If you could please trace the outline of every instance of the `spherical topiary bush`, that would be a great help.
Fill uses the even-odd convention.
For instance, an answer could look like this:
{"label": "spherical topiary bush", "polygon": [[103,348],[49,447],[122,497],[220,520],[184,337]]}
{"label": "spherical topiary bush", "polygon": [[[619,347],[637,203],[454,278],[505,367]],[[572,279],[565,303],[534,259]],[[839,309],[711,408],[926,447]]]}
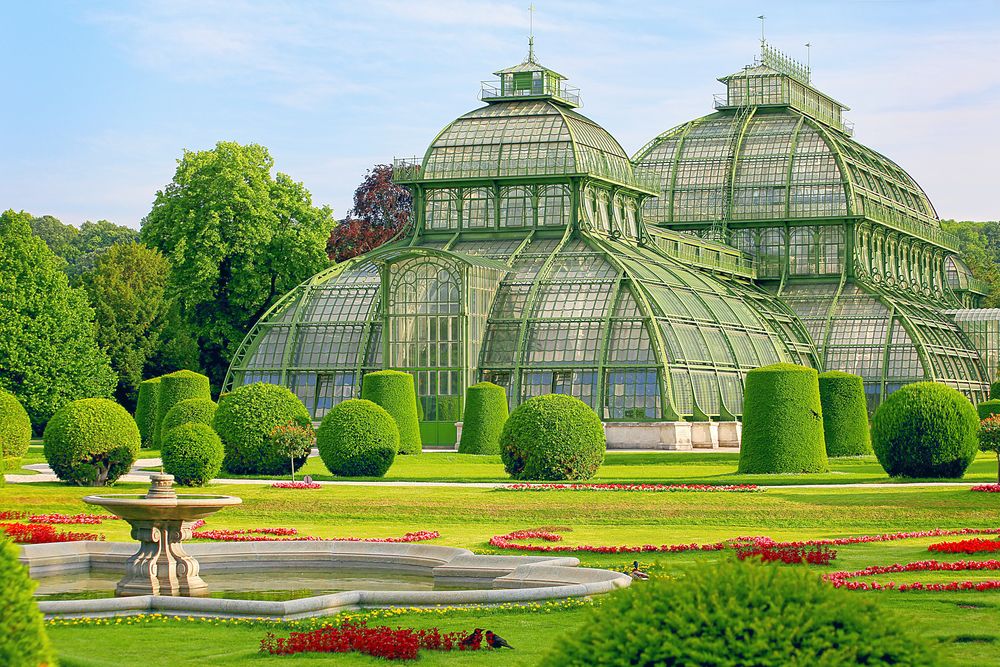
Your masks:
{"label": "spherical topiary bush", "polygon": [[223,445],[217,433],[209,426],[203,423],[187,422],[164,431],[161,448],[162,465],[165,472],[174,476],[177,483],[184,486],[202,486],[218,475],[221,469],[224,455]]}
{"label": "spherical topiary bush", "polygon": [[742,473],[759,474],[823,472],[827,470],[827,458],[824,440],[823,419],[817,370],[788,363],[779,363],[751,370],[747,374],[745,383],[742,439],[738,471]]}
{"label": "spherical topiary bush", "polygon": [[980,420],[986,419],[988,417],[996,414],[1000,414],[1000,400],[995,399],[991,399],[980,403],[976,406],[977,413]]}
{"label": "spherical topiary bush", "polygon": [[37,583],[30,578],[27,567],[19,563],[19,548],[0,532],[0,598],[3,602],[0,606],[0,664],[9,667],[35,667],[55,664],[43,620],[33,595]]}
{"label": "spherical topiary bush", "polygon": [[324,463],[331,473],[342,476],[361,476],[382,477],[392,464],[399,447],[399,432],[396,422],[388,411],[373,402],[363,399],[350,399],[340,403],[326,414],[316,434],[317,448]]}
{"label": "spherical topiary bush", "polygon": [[500,435],[508,418],[508,401],[504,388],[489,382],[482,382],[468,387],[466,394],[465,413],[463,420],[462,433],[458,451],[462,453],[475,454],[500,454]]}
{"label": "spherical topiary bush", "polygon": [[188,370],[180,370],[160,377],[159,393],[157,403],[157,420],[154,433],[154,442],[158,447],[164,429],[162,424],[166,415],[173,406],[182,400],[194,398],[211,399],[211,391],[209,378],[201,374]]}
{"label": "spherical topiary bush", "polygon": [[385,370],[365,374],[363,380],[361,398],[374,402],[390,413],[396,421],[400,434],[400,448],[398,454],[419,454],[422,450],[422,445],[414,385],[413,376],[408,373],[392,370]]}
{"label": "spherical topiary bush", "polygon": [[582,624],[569,631],[542,660],[543,665],[570,667],[596,665],[753,665],[763,667],[783,667],[789,665],[905,665],[910,667],[940,664],[932,645],[910,630],[907,623],[896,622],[871,600],[844,590],[835,589],[809,569],[735,560],[720,562],[691,570],[689,574],[679,579],[656,579],[607,595],[588,611]]}
{"label": "spherical topiary bush", "polygon": [[824,437],[827,455],[831,457],[856,456],[871,453],[870,430],[863,381],[861,376],[839,371],[829,371],[818,375],[818,382],[822,409]]}
{"label": "spherical topiary bush", "polygon": [[198,423],[211,426],[217,409],[217,404],[209,399],[202,398],[184,399],[177,403],[169,410],[163,420],[162,427],[164,433],[169,430],[186,423]]}
{"label": "spherical topiary bush", "polygon": [[501,433],[500,440],[501,457],[507,472],[513,479],[534,480],[583,480],[592,478],[603,462],[606,449],[606,440],[602,423],[592,409],[575,397],[556,394],[550,394],[532,398],[518,406],[510,415]]}
{"label": "spherical topiary bush", "polygon": [[14,395],[4,390],[0,390],[0,455],[6,459],[15,459],[23,457],[28,449],[32,433],[32,426],[27,412]]}
{"label": "spherical topiary bush", "polygon": [[108,399],[93,398],[74,401],[60,408],[49,421],[43,434],[45,458],[60,480],[82,486],[100,486],[112,483],[129,471],[139,452],[141,439],[137,425],[131,415],[118,404]]}
{"label": "spherical topiary bush", "polygon": [[147,448],[153,447],[158,411],[158,405],[160,378],[154,378],[140,382],[134,417],[140,431],[142,447]]}
{"label": "spherical topiary bush", "polygon": [[875,453],[881,465],[890,476],[960,478],[975,457],[978,447],[978,431],[980,421],[970,401],[957,390],[937,382],[919,382],[904,386],[891,394],[878,408],[873,418],[872,440]]}
{"label": "spherical topiary bush", "polygon": [[[281,450],[272,443],[270,435],[276,426],[293,422],[303,426],[311,426],[309,413],[298,397],[285,387],[264,383],[257,383],[242,386],[222,398],[211,424],[222,440],[225,450],[223,469],[231,474],[264,475],[286,474],[291,467],[290,461]],[[307,455],[295,459],[295,470],[305,463]]]}

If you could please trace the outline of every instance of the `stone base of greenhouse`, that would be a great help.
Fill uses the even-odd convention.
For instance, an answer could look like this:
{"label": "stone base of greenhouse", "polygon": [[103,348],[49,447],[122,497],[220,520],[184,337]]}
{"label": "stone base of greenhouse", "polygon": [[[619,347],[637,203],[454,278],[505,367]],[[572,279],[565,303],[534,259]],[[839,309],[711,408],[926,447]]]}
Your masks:
{"label": "stone base of greenhouse", "polygon": [[[706,422],[665,421],[661,422],[605,422],[604,426],[608,450],[630,450],[701,451],[706,450],[739,451],[741,439],[742,425],[739,421]],[[456,423],[458,442],[461,438],[462,423]]]}

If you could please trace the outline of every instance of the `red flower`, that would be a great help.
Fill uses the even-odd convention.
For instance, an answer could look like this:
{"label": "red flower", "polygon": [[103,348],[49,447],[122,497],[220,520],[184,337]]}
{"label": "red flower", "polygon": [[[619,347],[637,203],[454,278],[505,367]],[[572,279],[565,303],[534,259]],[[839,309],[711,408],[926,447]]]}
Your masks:
{"label": "red flower", "polygon": [[292,632],[288,638],[277,637],[270,632],[261,640],[260,652],[275,655],[289,655],[303,653],[345,653],[354,651],[389,660],[410,660],[418,658],[419,649],[448,651],[457,649],[464,650],[478,650],[480,645],[475,644],[471,647],[459,646],[465,632],[443,633],[437,628],[414,631],[408,628],[393,629],[383,626],[368,627],[365,622],[344,621],[339,626],[327,625],[309,632]]}
{"label": "red flower", "polygon": [[35,544],[78,541],[103,541],[105,536],[94,533],[60,532],[48,524],[0,523],[0,529],[8,535],[15,542],[21,544]]}
{"label": "red flower", "polygon": [[500,487],[501,490],[512,491],[590,490],[601,491],[661,492],[677,492],[681,491],[704,492],[757,492],[762,490],[756,485],[749,484],[739,485],[678,484],[632,484],[598,483],[544,484],[518,483]]}

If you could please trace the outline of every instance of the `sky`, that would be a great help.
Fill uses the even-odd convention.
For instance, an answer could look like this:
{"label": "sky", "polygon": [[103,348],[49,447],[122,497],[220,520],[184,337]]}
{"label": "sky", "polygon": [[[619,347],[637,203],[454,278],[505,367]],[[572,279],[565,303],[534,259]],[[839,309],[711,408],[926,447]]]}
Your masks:
{"label": "sky", "polygon": [[[53,215],[72,225],[101,218],[138,228],[159,190],[169,183],[183,151],[208,149],[221,140],[264,144],[272,153],[276,169],[307,185],[316,204],[329,204],[343,218],[366,169],[397,157],[421,156],[441,127],[478,105],[479,82],[493,78],[490,72],[522,61],[527,51],[528,3],[461,0],[356,0],[345,2],[259,0],[36,1],[0,0],[0,82],[6,95],[0,107],[0,207]],[[809,42],[814,85],[852,108],[845,117],[856,124],[855,138],[894,159],[922,185],[943,219],[1000,219],[997,158],[1000,153],[1000,11],[999,1],[841,0],[834,2],[606,2],[535,0],[533,19],[537,59],[581,88],[584,113],[607,129],[630,155],[661,132],[712,111],[713,95],[724,91],[716,79],[749,64],[758,52],[762,14],[769,43],[802,61]]]}

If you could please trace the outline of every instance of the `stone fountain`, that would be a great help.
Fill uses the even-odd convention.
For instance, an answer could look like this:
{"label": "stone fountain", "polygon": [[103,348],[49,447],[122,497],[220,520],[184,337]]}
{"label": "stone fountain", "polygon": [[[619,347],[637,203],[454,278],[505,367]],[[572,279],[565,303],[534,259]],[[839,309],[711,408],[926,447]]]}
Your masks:
{"label": "stone fountain", "polygon": [[137,552],[129,558],[126,564],[126,575],[117,583],[116,596],[154,595],[174,596],[208,596],[208,588],[199,574],[199,563],[184,551],[182,541],[192,537],[192,522],[202,519],[226,507],[240,504],[242,500],[238,496],[178,494],[173,489],[173,475],[152,474],[150,490],[144,495],[96,495],[83,497],[84,502],[103,507],[126,521],[132,526],[131,537],[141,543]]}

